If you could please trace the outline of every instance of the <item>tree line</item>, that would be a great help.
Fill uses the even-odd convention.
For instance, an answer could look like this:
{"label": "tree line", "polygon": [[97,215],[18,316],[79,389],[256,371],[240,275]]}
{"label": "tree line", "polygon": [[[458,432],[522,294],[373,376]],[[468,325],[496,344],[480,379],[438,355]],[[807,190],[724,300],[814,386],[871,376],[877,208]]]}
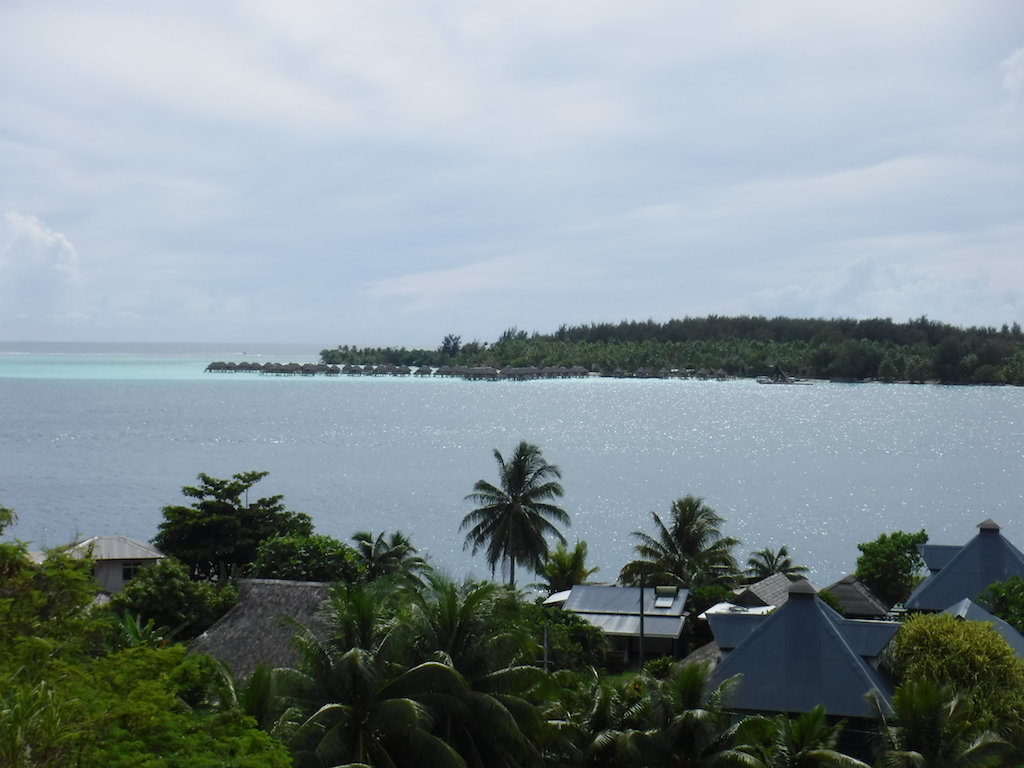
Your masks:
{"label": "tree line", "polygon": [[995,327],[957,327],[920,317],[900,324],[888,318],[866,320],[771,318],[746,316],[724,317],[714,315],[703,318],[686,318],[659,323],[652,320],[561,327],[549,335],[509,328],[493,344],[476,340],[464,344],[458,335],[448,334],[437,349],[367,348],[344,345],[320,352],[323,362],[333,364],[389,363],[412,366],[525,367],[578,366],[607,375],[640,370],[723,370],[730,375],[744,377],[786,375],[834,379],[924,382],[931,381],[954,384],[1024,384],[1024,333],[1018,323]]}
{"label": "tree line", "polygon": [[[807,766],[1016,765],[1024,755],[1024,664],[990,626],[943,616],[913,616],[899,630],[885,663],[898,684],[892,717],[883,718],[870,739],[854,739],[820,708],[798,716],[738,716],[728,708],[735,678],[712,690],[708,667],[660,657],[621,677],[599,671],[607,644],[600,631],[568,612],[529,600],[516,586],[517,575],[535,574],[544,593],[585,582],[596,569],[587,566],[585,541],[570,548],[563,533],[570,516],[554,503],[563,496],[560,470],[524,440],[507,457],[495,449],[498,481],[479,480],[464,500],[473,507],[461,520],[466,544],[509,581],[456,581],[437,571],[402,532],[356,532],[349,544],[315,534],[310,516],[287,510],[280,495],[249,500],[249,492],[267,473],[245,472],[223,480],[204,475],[182,491],[190,503],[166,506],[154,542],[170,555],[131,580],[105,607],[90,607],[96,592],[90,561],[58,548],[37,563],[21,542],[0,543],[0,762],[1,766],[353,766],[646,767],[736,765],[764,768]],[[685,496],[670,503],[667,513],[651,512],[650,529],[633,531],[636,557],[617,574],[619,583],[677,583],[693,592],[692,616],[744,582],[781,572],[795,579],[806,572],[784,548],[753,551],[742,569],[734,553],[741,543],[723,533],[724,520],[701,497]],[[236,599],[234,581],[241,576],[333,581],[323,629],[292,623],[297,660],[292,667],[260,667],[244,681],[210,657],[185,653],[184,641],[206,630]],[[904,600],[920,577],[922,533],[892,533],[861,545],[856,573],[891,600]],[[993,585],[983,602],[1019,627],[1024,617],[1024,581]],[[685,629],[690,647],[703,641],[693,620]],[[15,514],[0,507],[0,533]]]}

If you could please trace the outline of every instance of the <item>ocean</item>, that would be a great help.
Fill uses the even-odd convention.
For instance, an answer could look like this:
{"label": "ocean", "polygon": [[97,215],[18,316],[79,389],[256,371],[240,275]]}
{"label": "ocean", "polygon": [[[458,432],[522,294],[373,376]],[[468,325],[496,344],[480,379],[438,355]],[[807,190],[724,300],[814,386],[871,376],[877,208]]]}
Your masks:
{"label": "ocean", "polygon": [[219,478],[254,469],[271,473],[252,490],[259,495],[283,494],[288,508],[312,515],[317,532],[348,541],[356,531],[404,531],[436,566],[456,577],[489,575],[482,558],[464,550],[459,524],[472,505],[464,499],[478,479],[497,480],[494,448],[508,456],[521,439],[534,443],[563,471],[564,506],[574,522],[564,535],[588,542],[590,565],[601,568],[595,578],[611,581],[633,554],[632,530],[652,531],[651,512],[666,514],[672,500],[687,494],[701,495],[726,521],[723,532],[741,539],[740,562],[756,549],[785,545],[821,587],[854,570],[858,544],[886,532],[927,530],[933,543],[963,544],[975,534],[977,523],[993,518],[1019,547],[1024,547],[1024,389],[823,383],[806,386],[763,386],[751,380],[709,381],[588,379],[555,381],[487,382],[418,378],[286,377],[203,372],[212,361],[315,362],[323,345],[177,345],[0,343],[0,503],[16,511],[20,521],[6,533],[38,548],[59,545],[83,536],[119,534],[146,541],[155,535],[163,506],[188,503],[180,488],[194,484],[200,471]]}

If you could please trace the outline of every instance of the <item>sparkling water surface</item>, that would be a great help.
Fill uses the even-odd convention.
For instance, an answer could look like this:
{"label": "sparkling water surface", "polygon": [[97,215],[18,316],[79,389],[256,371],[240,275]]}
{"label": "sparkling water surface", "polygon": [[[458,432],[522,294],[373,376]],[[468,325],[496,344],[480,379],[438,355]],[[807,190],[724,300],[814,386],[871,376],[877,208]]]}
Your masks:
{"label": "sparkling water surface", "polygon": [[86,345],[0,344],[0,503],[17,511],[20,521],[8,533],[37,547],[63,544],[79,536],[117,533],[145,541],[155,536],[163,505],[188,503],[179,491],[202,471],[220,478],[251,469],[271,472],[254,490],[261,495],[283,494],[289,508],[312,515],[317,531],[347,541],[357,530],[403,530],[439,566],[456,576],[488,573],[481,557],[463,551],[459,522],[472,506],[463,499],[480,477],[496,482],[495,447],[508,455],[520,439],[536,443],[563,472],[563,506],[573,518],[566,538],[586,540],[597,577],[612,580],[632,555],[632,530],[650,530],[651,511],[666,513],[672,500],[690,492],[704,497],[726,520],[725,531],[741,540],[741,561],[753,550],[786,544],[796,560],[811,567],[814,582],[825,585],[854,568],[858,543],[895,530],[927,530],[934,543],[965,543],[985,518],[995,519],[1010,539],[1024,549],[1024,447],[1024,389],[823,383],[809,386],[762,386],[750,380],[719,382],[597,379],[520,382],[474,382],[422,378],[283,377],[203,372],[212,360],[300,362],[317,361],[320,345]]}

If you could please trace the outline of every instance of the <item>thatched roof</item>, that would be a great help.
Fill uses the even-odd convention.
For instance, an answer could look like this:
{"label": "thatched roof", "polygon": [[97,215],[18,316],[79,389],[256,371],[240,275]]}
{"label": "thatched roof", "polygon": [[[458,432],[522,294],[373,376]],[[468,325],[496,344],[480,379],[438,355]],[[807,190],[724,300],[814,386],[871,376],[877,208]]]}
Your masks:
{"label": "thatched roof", "polygon": [[289,617],[311,628],[322,627],[321,608],[328,596],[330,584],[322,582],[308,582],[262,579],[239,579],[239,602],[211,627],[190,644],[189,651],[208,654],[228,664],[237,679],[242,680],[251,674],[260,661],[264,661],[274,667],[294,665],[297,659],[290,642],[295,632],[281,617]]}

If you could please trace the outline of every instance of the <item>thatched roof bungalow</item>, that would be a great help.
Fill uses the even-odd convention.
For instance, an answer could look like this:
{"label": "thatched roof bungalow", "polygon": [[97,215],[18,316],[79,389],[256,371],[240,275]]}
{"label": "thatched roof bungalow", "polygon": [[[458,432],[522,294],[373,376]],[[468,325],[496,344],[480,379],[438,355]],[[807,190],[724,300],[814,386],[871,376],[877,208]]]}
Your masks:
{"label": "thatched roof bungalow", "polygon": [[315,630],[324,627],[322,609],[329,596],[330,584],[321,582],[308,582],[262,579],[239,579],[239,601],[223,617],[190,644],[189,651],[208,654],[227,664],[239,680],[247,678],[261,661],[274,667],[293,666],[298,659],[290,643],[295,632],[284,617],[293,619]]}

